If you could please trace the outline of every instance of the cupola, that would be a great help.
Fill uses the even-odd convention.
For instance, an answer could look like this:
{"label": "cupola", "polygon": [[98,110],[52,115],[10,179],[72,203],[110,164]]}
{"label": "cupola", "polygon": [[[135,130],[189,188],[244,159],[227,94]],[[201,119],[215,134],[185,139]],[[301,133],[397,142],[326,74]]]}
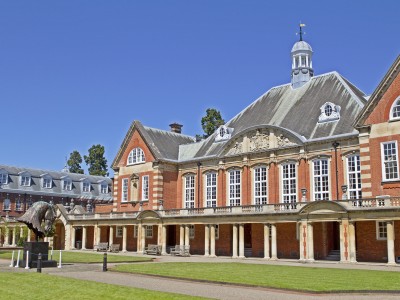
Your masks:
{"label": "cupola", "polygon": [[300,24],[300,28],[299,35],[300,37],[299,41],[295,43],[291,51],[292,63],[291,80],[291,84],[293,89],[299,88],[309,81],[313,77],[312,58],[312,51],[313,53],[311,46],[307,42],[303,41],[303,33],[302,28],[306,24]]}

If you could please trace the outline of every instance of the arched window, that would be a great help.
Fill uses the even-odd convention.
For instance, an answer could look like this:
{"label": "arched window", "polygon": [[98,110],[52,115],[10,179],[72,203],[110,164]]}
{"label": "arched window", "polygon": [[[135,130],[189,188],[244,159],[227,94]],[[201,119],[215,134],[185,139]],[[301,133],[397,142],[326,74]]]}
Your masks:
{"label": "arched window", "polygon": [[400,98],[399,96],[393,104],[391,110],[390,119],[392,120],[396,120],[400,119]]}
{"label": "arched window", "polygon": [[129,153],[127,165],[134,164],[145,162],[145,156],[143,150],[140,148],[135,148]]}

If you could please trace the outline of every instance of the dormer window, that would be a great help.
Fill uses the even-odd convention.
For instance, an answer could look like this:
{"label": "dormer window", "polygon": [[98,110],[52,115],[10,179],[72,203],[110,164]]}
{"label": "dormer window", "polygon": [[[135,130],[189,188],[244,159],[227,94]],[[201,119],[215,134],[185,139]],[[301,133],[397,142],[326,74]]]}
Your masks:
{"label": "dormer window", "polygon": [[129,154],[127,163],[128,165],[140,163],[145,162],[145,158],[144,151],[140,148],[134,148]]}
{"label": "dormer window", "polygon": [[20,186],[30,186],[31,184],[31,178],[30,174],[26,173],[22,173],[24,174],[20,174]]}
{"label": "dormer window", "polygon": [[215,140],[216,142],[220,141],[229,140],[231,138],[231,134],[233,131],[233,129],[231,128],[226,127],[225,125],[221,125],[217,130],[217,136],[216,134]]}
{"label": "dormer window", "polygon": [[84,180],[82,183],[82,192],[90,192],[90,187],[91,189],[90,182],[88,180]]}
{"label": "dormer window", "polygon": [[62,179],[62,186],[63,190],[67,191],[71,191],[72,189],[72,180],[68,177],[66,177]]}
{"label": "dormer window", "polygon": [[52,180],[51,176],[47,175],[42,175],[42,187],[45,188],[49,189],[52,188]]}
{"label": "dormer window", "polygon": [[340,106],[334,104],[330,102],[326,102],[320,109],[321,113],[319,117],[318,123],[322,123],[336,121],[340,119]]}
{"label": "dormer window", "polygon": [[8,184],[8,173],[6,171],[2,170],[0,170],[0,185],[3,184]]}
{"label": "dormer window", "polygon": [[99,183],[100,193],[103,194],[107,194],[108,192],[108,186],[107,182],[103,181],[100,181]]}
{"label": "dormer window", "polygon": [[390,120],[400,120],[400,98],[399,96],[393,104],[391,110],[390,116]]}

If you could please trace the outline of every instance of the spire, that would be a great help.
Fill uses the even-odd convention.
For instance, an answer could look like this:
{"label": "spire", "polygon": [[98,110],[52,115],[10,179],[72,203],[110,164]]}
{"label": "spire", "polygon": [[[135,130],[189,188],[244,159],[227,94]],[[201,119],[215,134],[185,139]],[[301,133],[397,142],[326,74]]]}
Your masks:
{"label": "spire", "polygon": [[68,160],[66,156],[65,159],[65,164],[64,168],[60,171],[63,172],[69,173],[70,172],[68,164]]}
{"label": "spire", "polygon": [[313,77],[312,60],[312,54],[313,52],[311,47],[308,43],[303,40],[303,34],[306,34],[303,31],[303,27],[305,27],[305,24],[300,22],[299,27],[299,41],[295,43],[291,51],[292,63],[291,80],[292,88],[298,88],[302,86],[306,83]]}

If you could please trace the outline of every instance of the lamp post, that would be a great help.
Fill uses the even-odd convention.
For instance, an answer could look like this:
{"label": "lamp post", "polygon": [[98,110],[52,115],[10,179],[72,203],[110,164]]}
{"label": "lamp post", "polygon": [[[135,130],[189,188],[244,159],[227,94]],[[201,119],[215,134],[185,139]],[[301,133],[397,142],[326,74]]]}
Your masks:
{"label": "lamp post", "polygon": [[340,144],[336,141],[331,145],[334,147],[335,153],[335,161],[336,177],[336,200],[339,200],[339,192],[338,175],[338,171],[337,154],[337,148],[338,148]]}

